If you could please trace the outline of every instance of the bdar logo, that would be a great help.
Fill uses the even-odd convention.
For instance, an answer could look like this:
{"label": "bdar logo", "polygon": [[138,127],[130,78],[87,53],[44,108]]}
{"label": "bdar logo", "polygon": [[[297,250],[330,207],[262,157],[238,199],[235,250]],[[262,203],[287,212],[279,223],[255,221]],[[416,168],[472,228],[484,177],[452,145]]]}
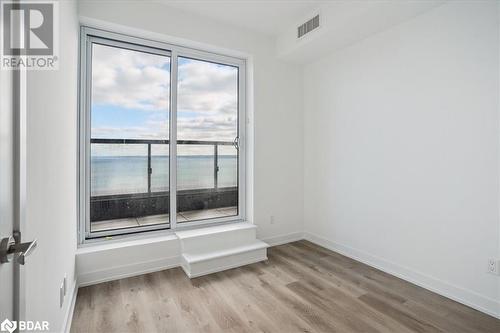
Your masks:
{"label": "bdar logo", "polygon": [[10,333],[12,333],[16,330],[17,326],[17,323],[14,321],[10,321],[9,319],[5,319],[0,325],[0,330],[2,331],[6,331]]}

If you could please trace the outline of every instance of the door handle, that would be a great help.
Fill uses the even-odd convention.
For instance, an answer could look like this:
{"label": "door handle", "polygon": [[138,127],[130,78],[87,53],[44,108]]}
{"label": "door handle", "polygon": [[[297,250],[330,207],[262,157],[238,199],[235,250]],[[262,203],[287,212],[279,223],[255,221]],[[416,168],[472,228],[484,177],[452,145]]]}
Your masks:
{"label": "door handle", "polygon": [[240,140],[238,136],[234,138],[233,142],[233,146],[234,146],[236,150],[240,150],[239,149]]}
{"label": "door handle", "polygon": [[0,264],[9,262],[16,253],[18,258],[16,260],[19,264],[24,265],[26,261],[26,257],[30,255],[37,246],[37,240],[35,239],[34,241],[22,243],[19,242],[20,238],[20,233],[15,232],[15,236],[11,236],[4,238],[0,241]]}

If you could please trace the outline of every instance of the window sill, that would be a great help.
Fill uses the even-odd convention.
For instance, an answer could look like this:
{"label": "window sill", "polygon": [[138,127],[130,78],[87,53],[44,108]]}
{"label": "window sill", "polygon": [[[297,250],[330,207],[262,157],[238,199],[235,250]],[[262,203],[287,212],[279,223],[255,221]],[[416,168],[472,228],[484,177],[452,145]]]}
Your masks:
{"label": "window sill", "polygon": [[108,238],[99,238],[87,240],[85,243],[79,245],[77,249],[77,254],[81,254],[86,253],[102,251],[113,249],[135,246],[167,241],[178,240],[173,230],[163,230],[156,232],[150,232],[146,234],[136,235],[127,235],[115,236],[110,239]]}
{"label": "window sill", "polygon": [[190,224],[182,226],[178,226],[175,231],[171,229],[146,232],[138,234],[126,234],[117,236],[89,239],[78,245],[77,254],[81,254],[93,252],[103,251],[120,248],[149,244],[159,242],[178,240],[176,233],[177,232],[215,227],[237,223],[243,223],[248,221],[240,219],[234,219],[229,221],[219,222],[201,221],[194,224]]}

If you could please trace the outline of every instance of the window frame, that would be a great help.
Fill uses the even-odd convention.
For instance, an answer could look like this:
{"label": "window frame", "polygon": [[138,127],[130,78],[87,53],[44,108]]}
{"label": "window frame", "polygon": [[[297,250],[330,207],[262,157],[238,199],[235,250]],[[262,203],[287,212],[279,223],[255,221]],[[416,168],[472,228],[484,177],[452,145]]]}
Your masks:
{"label": "window frame", "polygon": [[[182,229],[193,228],[210,224],[232,223],[245,221],[246,217],[245,204],[246,179],[245,175],[246,157],[245,143],[246,113],[246,91],[245,86],[246,60],[191,48],[103,30],[86,26],[81,26],[80,34],[79,93],[78,179],[78,224],[79,244],[91,243],[115,237],[126,237],[138,236],[143,237],[144,233],[154,231],[167,233]],[[92,43],[156,54],[170,57],[170,73],[169,146],[169,178],[170,204],[169,221],[164,224],[142,226],[106,231],[90,231],[90,189],[91,179],[90,174],[91,104],[92,62]],[[178,225],[176,220],[177,206],[177,117],[178,57],[182,57],[236,67],[238,68],[238,161],[238,215],[220,218],[215,218],[196,221],[184,222]]]}

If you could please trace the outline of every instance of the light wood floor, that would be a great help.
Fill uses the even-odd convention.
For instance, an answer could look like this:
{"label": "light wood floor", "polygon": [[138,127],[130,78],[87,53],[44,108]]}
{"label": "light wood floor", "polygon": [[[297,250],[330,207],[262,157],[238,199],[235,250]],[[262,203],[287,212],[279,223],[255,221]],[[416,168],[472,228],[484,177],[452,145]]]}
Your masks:
{"label": "light wood floor", "polygon": [[79,290],[71,332],[311,332],[495,332],[500,333],[500,321],[470,308],[360,263],[305,241],[301,241],[271,248],[268,252],[269,261],[190,280],[179,268],[163,271],[82,288]]}

